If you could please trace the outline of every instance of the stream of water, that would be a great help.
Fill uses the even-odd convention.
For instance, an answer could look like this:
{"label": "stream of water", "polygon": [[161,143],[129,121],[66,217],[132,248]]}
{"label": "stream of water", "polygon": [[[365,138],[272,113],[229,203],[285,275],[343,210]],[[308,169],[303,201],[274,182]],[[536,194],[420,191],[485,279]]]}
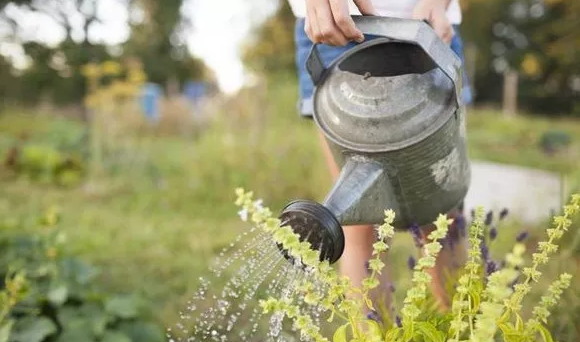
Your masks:
{"label": "stream of water", "polygon": [[[168,331],[167,335],[170,342],[195,342],[199,341],[236,342],[254,342],[261,341],[277,342],[306,341],[306,337],[300,337],[299,333],[292,331],[291,323],[286,330],[284,318],[281,314],[264,315],[258,301],[270,297],[281,299],[297,295],[294,284],[301,281],[306,277],[322,291],[324,287],[301,268],[289,262],[284,257],[270,235],[256,228],[252,228],[240,235],[228,246],[222,250],[207,275],[199,280],[199,288],[181,313],[179,322]],[[309,306],[299,297],[296,303],[302,303],[300,308],[317,322],[321,316],[322,308]]]}

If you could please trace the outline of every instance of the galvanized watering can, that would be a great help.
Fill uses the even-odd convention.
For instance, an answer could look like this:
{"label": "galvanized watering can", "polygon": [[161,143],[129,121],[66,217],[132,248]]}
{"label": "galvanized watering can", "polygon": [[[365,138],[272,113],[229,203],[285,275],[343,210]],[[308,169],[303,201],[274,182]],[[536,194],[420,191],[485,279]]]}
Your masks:
{"label": "galvanized watering can", "polygon": [[279,216],[283,224],[292,226],[293,230],[321,251],[321,258],[335,263],[345,250],[342,225],[379,224],[384,223],[384,209],[393,209],[396,214],[395,226],[401,230],[415,223],[421,225],[433,222],[439,213],[446,213],[458,206],[467,193],[471,175],[466,146],[464,110],[460,104],[462,85],[462,68],[460,60],[425,21],[371,16],[354,16],[355,24],[364,33],[379,37],[358,45],[342,55],[326,69],[314,45],[307,63],[307,68],[316,86],[313,99],[313,118],[326,139],[336,160],[342,168],[340,176],[322,204],[307,200],[297,200],[289,203]]}

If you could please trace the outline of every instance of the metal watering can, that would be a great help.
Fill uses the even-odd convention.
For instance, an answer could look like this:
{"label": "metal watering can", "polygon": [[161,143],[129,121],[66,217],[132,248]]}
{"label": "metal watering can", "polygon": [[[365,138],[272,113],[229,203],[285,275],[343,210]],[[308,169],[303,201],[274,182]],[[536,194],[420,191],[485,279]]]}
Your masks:
{"label": "metal watering can", "polygon": [[342,55],[326,69],[314,45],[307,62],[307,68],[315,85],[313,100],[313,117],[329,145],[335,159],[342,169],[339,178],[322,203],[306,200],[294,200],[286,206],[279,217],[284,225],[290,225],[302,240],[306,239],[321,252],[321,259],[334,263],[341,257],[344,249],[344,236],[341,225],[380,224],[384,223],[384,210],[392,209],[396,212],[395,227],[401,229],[414,224],[424,225],[433,222],[439,213],[447,213],[460,205],[468,191],[471,175],[466,146],[464,110],[460,103],[462,86],[462,68],[460,59],[437,35],[426,21],[370,16],[353,16],[356,25],[363,33],[378,36],[354,47]]}

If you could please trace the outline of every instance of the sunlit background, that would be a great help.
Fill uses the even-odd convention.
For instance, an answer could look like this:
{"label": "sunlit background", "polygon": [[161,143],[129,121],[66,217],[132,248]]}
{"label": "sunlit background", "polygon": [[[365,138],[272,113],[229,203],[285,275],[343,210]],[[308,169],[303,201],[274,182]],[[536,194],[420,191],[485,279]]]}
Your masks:
{"label": "sunlit background", "polygon": [[[202,58],[206,65],[214,70],[221,89],[228,93],[235,92],[248,82],[248,75],[241,60],[240,49],[247,40],[251,30],[262,22],[276,10],[277,4],[271,1],[252,1],[251,3],[239,0],[227,1],[183,1],[180,11],[183,21],[190,24],[179,28],[175,33],[179,38],[180,44],[185,44],[192,55]],[[88,41],[94,44],[102,44],[108,46],[113,54],[122,53],[122,44],[127,42],[131,34],[131,25],[137,25],[145,22],[145,9],[136,1],[112,0],[95,1],[94,15],[100,20],[91,24],[86,33],[84,27],[85,13],[92,15],[93,8],[89,2],[83,3],[79,9],[70,1],[47,1],[40,4],[38,10],[19,6],[9,2],[4,9],[5,16],[18,23],[17,33],[19,41],[35,41],[51,46],[56,46],[67,38],[67,32],[61,21],[61,14],[69,21],[71,27],[70,38],[75,41],[83,41],[88,34]],[[26,55],[20,44],[3,39],[0,46],[0,53],[11,60],[15,67],[21,69],[31,65],[30,57]],[[13,28],[4,21],[0,32],[5,38]]]}

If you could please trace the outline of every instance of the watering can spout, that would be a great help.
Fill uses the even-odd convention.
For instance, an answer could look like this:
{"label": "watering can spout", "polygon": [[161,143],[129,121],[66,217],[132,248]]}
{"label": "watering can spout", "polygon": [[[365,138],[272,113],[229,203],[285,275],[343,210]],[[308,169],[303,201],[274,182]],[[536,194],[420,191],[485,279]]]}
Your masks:
{"label": "watering can spout", "polygon": [[333,213],[341,225],[374,224],[378,224],[382,222],[384,218],[381,214],[387,209],[392,209],[397,213],[399,210],[398,205],[392,201],[396,198],[393,194],[392,188],[384,168],[384,166],[370,159],[360,156],[350,158],[344,165],[339,178],[325,199],[323,205]]}
{"label": "watering can spout", "polygon": [[[290,225],[295,233],[303,240],[307,240],[312,246],[320,252],[320,259],[335,263],[341,256],[344,249],[344,237],[342,226],[360,224],[381,224],[384,219],[384,209],[392,209],[398,212],[398,205],[393,202],[394,196],[383,166],[372,160],[357,155],[346,162],[337,181],[322,204],[313,201],[303,200],[293,201],[284,208],[280,217],[284,225]],[[388,207],[382,208],[386,203]]]}

